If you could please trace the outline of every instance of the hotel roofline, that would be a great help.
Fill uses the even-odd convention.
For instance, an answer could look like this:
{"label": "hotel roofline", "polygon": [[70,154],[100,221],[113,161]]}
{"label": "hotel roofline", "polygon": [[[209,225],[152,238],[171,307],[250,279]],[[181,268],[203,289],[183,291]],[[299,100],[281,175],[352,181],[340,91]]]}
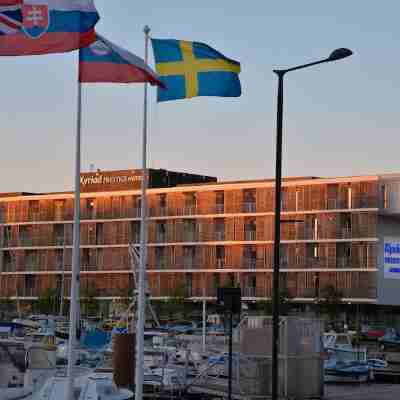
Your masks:
{"label": "hotel roofline", "polygon": [[[225,181],[198,183],[180,184],[173,187],[168,187],[148,188],[148,194],[202,191],[215,191],[222,190],[222,186],[226,190],[253,188],[270,188],[275,186],[275,179],[264,179],[262,180],[253,180]],[[386,174],[362,175],[353,176],[333,177],[288,177],[283,179],[282,185],[285,187],[342,183],[352,183],[372,181],[377,181],[381,179],[387,180],[400,178],[400,173],[390,173]],[[44,199],[73,198],[75,192],[71,191],[64,191],[60,192],[37,193],[25,192],[0,193],[0,202],[16,201],[21,200]],[[130,189],[101,191],[91,191],[81,193],[81,198],[110,196],[111,192],[113,196],[133,195],[140,194],[140,188],[135,189]],[[106,173],[112,172],[113,173],[122,171],[103,171]]]}

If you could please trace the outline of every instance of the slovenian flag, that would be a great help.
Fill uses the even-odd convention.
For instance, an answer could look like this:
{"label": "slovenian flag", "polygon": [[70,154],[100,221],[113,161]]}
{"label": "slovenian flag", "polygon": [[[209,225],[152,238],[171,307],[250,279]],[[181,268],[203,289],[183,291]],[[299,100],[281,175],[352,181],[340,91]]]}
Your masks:
{"label": "slovenian flag", "polygon": [[94,28],[99,19],[93,0],[0,0],[0,56],[10,56],[33,55],[68,52],[87,46],[94,42],[96,38]]}
{"label": "slovenian flag", "polygon": [[148,82],[153,85],[164,87],[164,85],[160,80],[158,75],[147,65],[143,59],[114,44],[98,34],[95,42],[89,46],[80,50],[79,81],[83,83],[125,83]]}

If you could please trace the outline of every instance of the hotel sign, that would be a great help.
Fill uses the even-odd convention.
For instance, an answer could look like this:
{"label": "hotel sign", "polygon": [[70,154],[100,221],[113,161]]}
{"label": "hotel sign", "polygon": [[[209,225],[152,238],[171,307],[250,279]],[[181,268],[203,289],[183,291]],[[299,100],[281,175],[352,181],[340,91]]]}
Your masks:
{"label": "hotel sign", "polygon": [[395,239],[385,238],[384,245],[384,279],[400,279],[400,241]]}
{"label": "hotel sign", "polygon": [[80,177],[80,183],[81,191],[84,192],[110,191],[127,190],[135,190],[140,189],[142,178],[142,170],[125,170],[123,171],[119,171],[105,172],[99,171],[92,173],[82,173]]}

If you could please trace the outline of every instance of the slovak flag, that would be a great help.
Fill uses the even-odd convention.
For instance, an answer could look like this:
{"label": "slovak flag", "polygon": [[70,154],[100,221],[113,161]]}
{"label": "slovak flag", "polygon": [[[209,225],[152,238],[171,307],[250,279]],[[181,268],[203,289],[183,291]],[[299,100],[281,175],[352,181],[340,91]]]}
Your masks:
{"label": "slovak flag", "polygon": [[96,41],[88,47],[80,49],[79,80],[82,83],[133,83],[148,82],[153,85],[164,87],[164,85],[160,80],[158,75],[146,64],[144,60],[109,41],[100,35],[96,34]]}
{"label": "slovak flag", "polygon": [[12,56],[33,55],[68,52],[87,46],[94,42],[96,38],[94,28],[99,19],[99,16],[92,0],[0,0],[0,56]]}

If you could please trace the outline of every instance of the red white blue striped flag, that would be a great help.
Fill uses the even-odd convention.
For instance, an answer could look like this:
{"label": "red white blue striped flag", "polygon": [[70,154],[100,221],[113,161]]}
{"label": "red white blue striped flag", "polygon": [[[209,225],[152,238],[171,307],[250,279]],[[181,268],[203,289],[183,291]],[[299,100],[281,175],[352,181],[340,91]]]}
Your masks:
{"label": "red white blue striped flag", "polygon": [[94,28],[99,19],[99,16],[92,0],[0,0],[0,56],[16,56],[66,52],[88,46],[95,41],[95,33]]}
{"label": "red white blue striped flag", "polygon": [[79,81],[83,83],[127,83],[148,82],[153,85],[164,87],[157,74],[147,65],[143,59],[114,44],[98,34],[97,39],[91,46],[80,49],[80,56]]}

